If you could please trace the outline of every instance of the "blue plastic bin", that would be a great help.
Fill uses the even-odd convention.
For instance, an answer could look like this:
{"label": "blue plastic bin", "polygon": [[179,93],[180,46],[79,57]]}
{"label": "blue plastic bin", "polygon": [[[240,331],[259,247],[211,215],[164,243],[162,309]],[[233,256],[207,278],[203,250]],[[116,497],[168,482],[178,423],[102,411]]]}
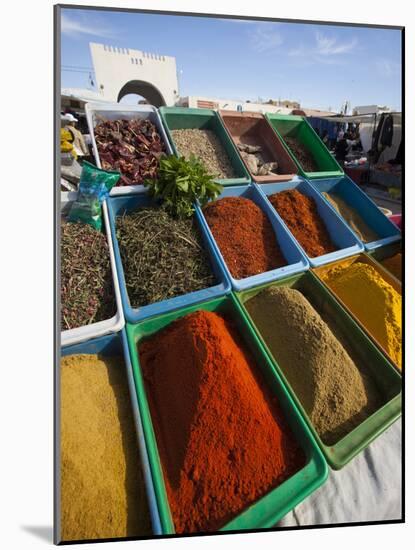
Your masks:
{"label": "blue plastic bin", "polygon": [[[267,201],[254,184],[246,186],[240,186],[224,189],[217,200],[225,197],[236,196],[250,199],[264,211],[271,223],[278,243],[283,254],[287,262],[287,265],[264,273],[255,275],[242,279],[235,279],[231,274],[226,263],[200,207],[196,206],[196,214],[209,238],[213,244],[217,255],[220,259],[234,290],[239,291],[247,289],[256,285],[280,279],[309,269],[309,263],[305,255],[292,236],[280,219],[274,215]],[[229,235],[230,240],[233,235]]]}
{"label": "blue plastic bin", "polygon": [[132,308],[128,294],[118,241],[116,237],[116,216],[148,206],[157,206],[158,202],[154,200],[147,194],[142,195],[111,197],[107,200],[111,232],[113,240],[115,257],[119,279],[122,303],[126,320],[132,323],[136,323],[143,319],[178,309],[190,305],[227,294],[231,289],[230,282],[210,240],[201,227],[201,233],[206,252],[217,284],[211,287],[136,308]]}
{"label": "blue plastic bin", "polygon": [[[317,190],[305,179],[298,179],[294,181],[283,183],[256,185],[265,198],[274,215],[279,219],[289,233],[291,233],[285,223],[268,200],[268,196],[282,191],[295,189],[301,193],[314,199],[316,203],[319,216],[321,217],[333,242],[338,247],[336,251],[315,258],[311,258],[307,255],[308,260],[311,267],[315,267],[359,253],[364,250],[364,246],[334,209],[330,207]],[[297,240],[293,237],[298,246],[303,250]]]}
{"label": "blue plastic bin", "polygon": [[61,356],[65,356],[77,354],[100,354],[108,356],[119,355],[124,357],[133,415],[137,434],[139,451],[147,497],[152,527],[154,535],[158,535],[162,534],[161,524],[160,519],[149,462],[147,449],[138,402],[128,344],[124,327],[121,331],[106,336],[102,336],[79,344],[73,344],[61,349]]}
{"label": "blue plastic bin", "polygon": [[[365,249],[369,251],[401,240],[401,232],[397,227],[358,186],[347,176],[337,178],[311,180],[310,182],[320,193],[325,192],[329,194],[334,193],[344,200],[348,205],[356,210],[365,221],[369,227],[379,235],[379,239],[364,244]],[[334,207],[323,197],[332,209]]]}

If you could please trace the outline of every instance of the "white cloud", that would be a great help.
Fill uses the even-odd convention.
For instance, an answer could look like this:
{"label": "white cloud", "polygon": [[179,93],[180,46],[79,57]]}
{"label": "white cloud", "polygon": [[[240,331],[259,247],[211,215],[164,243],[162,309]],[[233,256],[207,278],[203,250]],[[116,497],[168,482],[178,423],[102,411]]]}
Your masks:
{"label": "white cloud", "polygon": [[317,32],[315,37],[316,41],[316,53],[319,55],[327,55],[327,56],[343,54],[351,52],[357,44],[357,39],[353,37],[350,41],[341,43],[338,42],[337,38],[333,37],[328,37],[318,32]]}
{"label": "white cloud", "polygon": [[379,74],[384,77],[388,78],[399,75],[400,70],[400,65],[387,59],[377,59],[375,63],[376,68]]}
{"label": "white cloud", "polygon": [[315,42],[307,47],[302,43],[288,51],[288,55],[301,61],[302,64],[308,65],[318,63],[333,65],[341,65],[345,63],[344,54],[351,53],[356,47],[358,43],[356,38],[343,42],[339,42],[337,38],[326,36],[320,33],[315,33]]}
{"label": "white cloud", "polygon": [[250,39],[252,46],[256,52],[261,53],[275,49],[283,43],[283,39],[282,35],[275,27],[278,23],[273,24],[258,24],[254,31],[250,32]]}
{"label": "white cloud", "polygon": [[84,34],[92,36],[97,36],[109,38],[113,38],[116,36],[116,32],[112,29],[108,27],[97,24],[92,21],[88,21],[88,23],[85,23],[68,16],[69,15],[62,14],[61,21],[61,33],[74,37]]}

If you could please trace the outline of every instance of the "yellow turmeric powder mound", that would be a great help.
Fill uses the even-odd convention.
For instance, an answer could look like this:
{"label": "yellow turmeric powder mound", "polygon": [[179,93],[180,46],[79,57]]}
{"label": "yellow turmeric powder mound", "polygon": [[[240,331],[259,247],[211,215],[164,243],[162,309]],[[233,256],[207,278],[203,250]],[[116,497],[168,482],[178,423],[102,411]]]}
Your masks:
{"label": "yellow turmeric powder mound", "polygon": [[62,358],[61,363],[61,537],[64,541],[152,535],[135,431],[124,363],[121,357],[110,358],[93,355],[71,355]]}
{"label": "yellow turmeric powder mound", "polygon": [[381,264],[392,274],[400,280],[402,280],[402,254],[398,253],[393,256],[385,259],[381,261]]}
{"label": "yellow turmeric powder mound", "polygon": [[401,322],[401,296],[390,284],[385,281],[374,267],[360,262],[356,262],[346,267],[338,266],[328,271],[323,277],[324,282],[332,289],[388,354],[395,363],[401,368],[402,327]]}

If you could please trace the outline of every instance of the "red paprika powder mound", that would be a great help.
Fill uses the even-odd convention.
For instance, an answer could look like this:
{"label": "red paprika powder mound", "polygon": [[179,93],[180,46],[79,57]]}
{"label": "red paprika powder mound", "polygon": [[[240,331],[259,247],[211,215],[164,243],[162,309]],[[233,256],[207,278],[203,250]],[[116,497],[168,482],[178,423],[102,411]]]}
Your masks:
{"label": "red paprika powder mound", "polygon": [[175,321],[165,329],[143,342],[139,348],[140,361],[143,370],[151,414],[164,473],[166,489],[175,527],[177,533],[205,532],[218,530],[247,507],[291,476],[305,464],[305,455],[294,439],[275,399],[264,386],[250,354],[242,349],[239,335],[231,324],[215,313],[204,311],[197,311]]}
{"label": "red paprika powder mound", "polygon": [[204,207],[203,212],[226,263],[233,277],[239,279],[265,272],[288,264],[285,259],[279,247],[271,224],[265,213],[251,200],[243,197],[226,197],[210,203]]}
{"label": "red paprika powder mound", "polygon": [[305,195],[294,189],[284,191],[268,196],[268,198],[277,212],[282,218],[306,252],[308,256],[314,258],[336,250],[324,223],[318,213],[314,199]]}

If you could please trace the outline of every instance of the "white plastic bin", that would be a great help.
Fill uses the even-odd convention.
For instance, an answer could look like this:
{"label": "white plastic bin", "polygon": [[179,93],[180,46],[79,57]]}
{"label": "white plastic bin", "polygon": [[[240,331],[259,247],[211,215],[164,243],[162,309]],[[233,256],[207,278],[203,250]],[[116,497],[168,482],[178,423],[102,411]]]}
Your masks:
{"label": "white plastic bin", "polygon": [[[115,120],[123,118],[129,120],[138,118],[145,119],[149,119],[156,127],[166,148],[166,153],[169,155],[173,154],[171,146],[161,121],[158,111],[154,106],[143,105],[132,106],[121,104],[86,103],[85,110],[92,143],[93,152],[97,166],[102,168],[100,159],[96,143],[94,129],[99,122],[99,118],[106,120]],[[148,190],[143,184],[135,185],[115,187],[110,192],[111,196],[118,195],[133,194],[145,192]]]}
{"label": "white plastic bin", "polygon": [[[124,327],[125,321],[121,302],[121,298],[118,277],[115,260],[107,207],[105,200],[102,207],[104,224],[109,250],[112,275],[116,306],[116,313],[112,318],[76,328],[61,331],[61,346],[81,343],[93,338],[117,332]],[[61,212],[65,212],[76,198],[78,193],[61,193]],[[60,311],[59,313],[59,323],[60,321]]]}

